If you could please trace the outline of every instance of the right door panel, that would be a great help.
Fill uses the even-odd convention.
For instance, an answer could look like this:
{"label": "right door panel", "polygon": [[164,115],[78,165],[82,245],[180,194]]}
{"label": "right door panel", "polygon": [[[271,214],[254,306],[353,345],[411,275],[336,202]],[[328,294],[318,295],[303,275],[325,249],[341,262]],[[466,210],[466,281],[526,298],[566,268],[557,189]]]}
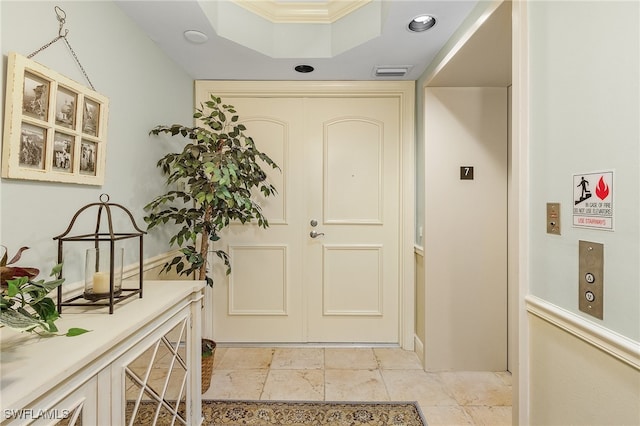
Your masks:
{"label": "right door panel", "polygon": [[399,194],[399,153],[400,141],[397,98],[315,99],[307,104],[307,163],[314,166],[309,167],[307,213],[309,220],[319,218],[319,225],[311,230],[325,234],[315,238],[306,238],[304,264],[308,303],[307,316],[308,340],[314,342],[398,342],[398,303],[399,299],[398,270]]}

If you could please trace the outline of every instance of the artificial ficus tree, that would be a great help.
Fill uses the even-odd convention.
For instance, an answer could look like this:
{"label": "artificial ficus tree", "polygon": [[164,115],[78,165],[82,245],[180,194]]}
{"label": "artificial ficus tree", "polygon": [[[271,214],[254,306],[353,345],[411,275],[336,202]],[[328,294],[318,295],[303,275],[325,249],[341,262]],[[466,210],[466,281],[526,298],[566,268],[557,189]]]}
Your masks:
{"label": "artificial ficus tree", "polygon": [[212,95],[211,99],[196,109],[194,115],[197,125],[193,127],[176,124],[168,126],[160,125],[151,130],[150,135],[168,134],[172,136],[181,136],[186,143],[180,152],[167,154],[156,163],[166,177],[167,192],[154,198],[145,208],[149,213],[144,219],[149,229],[169,223],[175,225],[177,230],[170,240],[170,245],[180,247],[180,254],[164,265],[163,271],[167,272],[174,268],[181,276],[196,273],[197,278],[213,286],[213,280],[208,274],[207,254],[211,251],[224,262],[228,274],[231,270],[230,258],[223,249],[210,250],[211,243],[220,240],[220,232],[232,222],[237,221],[243,224],[252,221],[264,229],[270,225],[255,197],[257,191],[267,197],[276,195],[276,188],[268,182],[264,167],[279,169],[278,165],[266,154],[260,151],[251,137],[245,135],[246,127],[239,122],[239,117],[232,105],[223,104],[220,98]]}

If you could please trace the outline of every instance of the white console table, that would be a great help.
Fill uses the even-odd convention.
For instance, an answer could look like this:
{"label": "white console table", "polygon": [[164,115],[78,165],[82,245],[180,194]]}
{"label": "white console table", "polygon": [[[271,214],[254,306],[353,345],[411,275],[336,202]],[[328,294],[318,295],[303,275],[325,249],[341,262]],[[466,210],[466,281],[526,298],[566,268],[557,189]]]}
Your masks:
{"label": "white console table", "polygon": [[[90,329],[89,333],[73,337],[58,336],[45,338],[4,328],[0,330],[0,403],[2,408],[0,425],[116,425],[139,424],[141,420],[135,416],[147,415],[144,424],[150,424],[157,413],[168,418],[175,417],[175,425],[194,425],[202,423],[201,403],[201,310],[204,281],[145,281],[143,298],[131,298],[115,306],[114,313],[110,315],[105,307],[96,308],[76,307],[63,308],[61,319],[56,322],[62,333],[72,327]],[[183,401],[178,408],[176,400]]]}

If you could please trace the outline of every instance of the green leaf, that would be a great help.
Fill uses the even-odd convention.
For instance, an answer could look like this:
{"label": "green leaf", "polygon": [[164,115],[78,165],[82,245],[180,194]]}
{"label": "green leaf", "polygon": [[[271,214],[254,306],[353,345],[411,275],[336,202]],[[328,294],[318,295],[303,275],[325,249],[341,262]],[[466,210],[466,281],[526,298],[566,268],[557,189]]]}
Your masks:
{"label": "green leaf", "polygon": [[46,323],[47,324],[46,331],[51,332],[49,333],[54,333],[58,331],[58,329],[54,323],[54,321],[52,318],[51,320],[47,320]]}
{"label": "green leaf", "polygon": [[35,327],[43,327],[43,322],[21,312],[14,310],[6,310],[0,312],[0,324],[4,325],[10,328],[22,331],[32,329]]}
{"label": "green leaf", "polygon": [[56,320],[59,316],[55,302],[51,298],[45,297],[45,298],[36,303],[31,303],[32,307],[41,320],[50,321]]}
{"label": "green leaf", "polygon": [[8,287],[7,292],[8,297],[12,298],[16,296],[19,292],[19,284],[20,280],[8,280],[7,283]]}
{"label": "green leaf", "polygon": [[50,274],[50,276],[57,276],[61,273],[63,264],[58,264],[54,266]]}
{"label": "green leaf", "polygon": [[71,337],[81,335],[85,333],[90,332],[90,330],[88,330],[80,328],[70,328],[65,335],[68,337]]}

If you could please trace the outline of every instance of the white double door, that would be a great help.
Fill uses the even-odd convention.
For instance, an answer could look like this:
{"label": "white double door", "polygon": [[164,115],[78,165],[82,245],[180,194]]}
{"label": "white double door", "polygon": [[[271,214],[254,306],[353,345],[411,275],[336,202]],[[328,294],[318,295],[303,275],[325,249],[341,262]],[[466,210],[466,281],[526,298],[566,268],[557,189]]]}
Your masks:
{"label": "white double door", "polygon": [[264,230],[254,225],[232,225],[218,246],[227,250],[232,261],[232,273],[227,277],[217,261],[213,294],[213,338],[222,342],[399,342],[399,307],[400,164],[401,132],[398,97],[327,98],[223,96],[223,101],[234,106],[258,147],[269,155],[282,169],[267,173],[279,192],[277,196],[261,200],[270,227]]}

